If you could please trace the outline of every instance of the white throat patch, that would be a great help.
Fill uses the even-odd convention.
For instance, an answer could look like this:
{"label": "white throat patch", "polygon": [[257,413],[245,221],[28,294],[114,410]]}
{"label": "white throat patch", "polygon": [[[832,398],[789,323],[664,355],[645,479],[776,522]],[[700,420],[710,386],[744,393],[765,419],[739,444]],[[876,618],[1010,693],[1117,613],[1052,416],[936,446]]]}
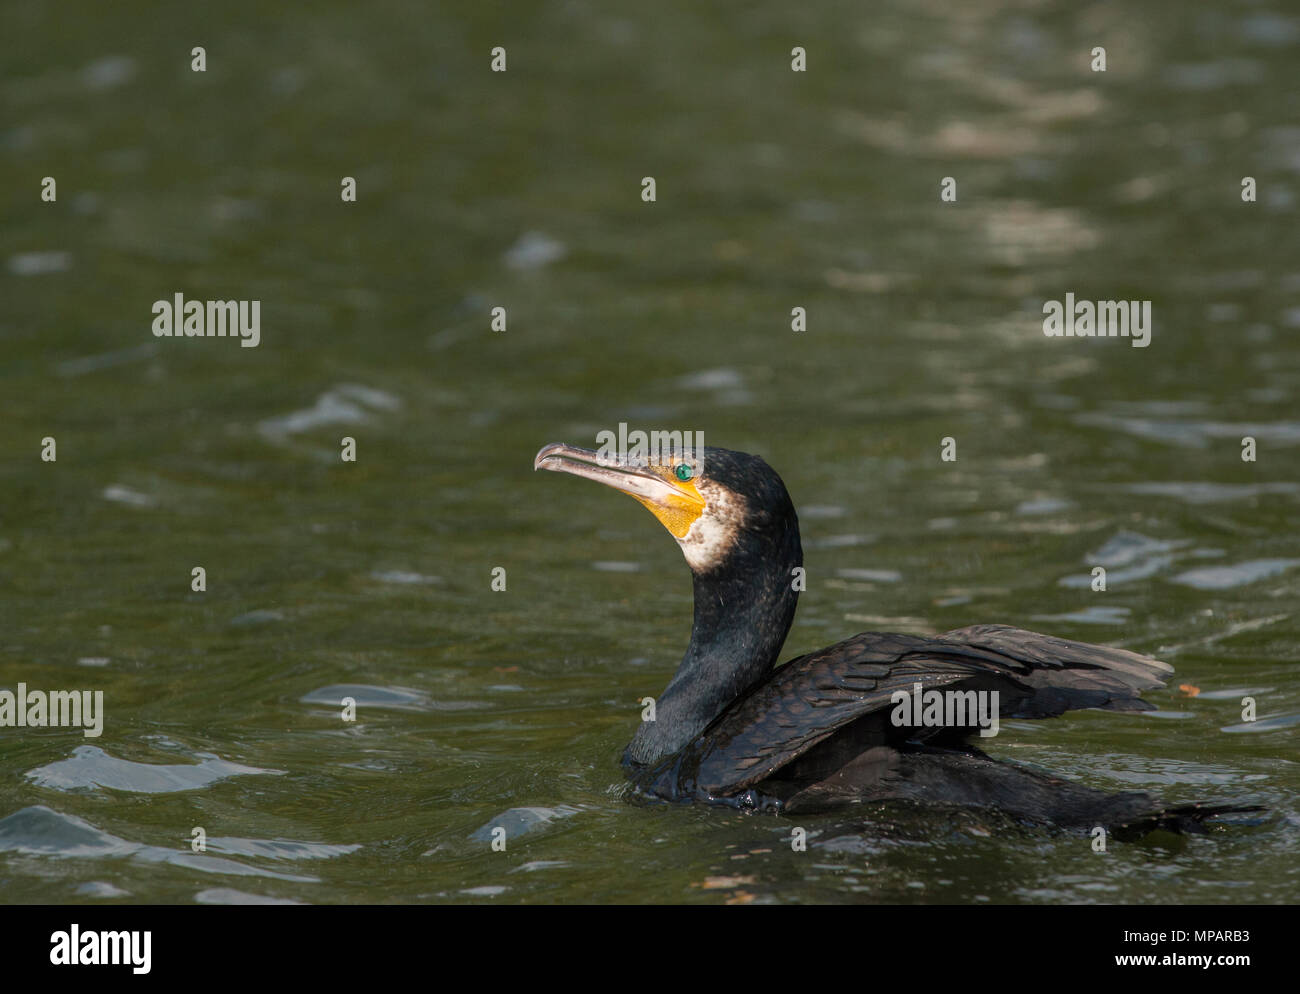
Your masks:
{"label": "white throat patch", "polygon": [[744,499],[725,487],[702,480],[699,490],[706,501],[706,508],[691,526],[686,535],[677,540],[690,567],[697,572],[707,572],[725,559],[735,544],[746,513]]}

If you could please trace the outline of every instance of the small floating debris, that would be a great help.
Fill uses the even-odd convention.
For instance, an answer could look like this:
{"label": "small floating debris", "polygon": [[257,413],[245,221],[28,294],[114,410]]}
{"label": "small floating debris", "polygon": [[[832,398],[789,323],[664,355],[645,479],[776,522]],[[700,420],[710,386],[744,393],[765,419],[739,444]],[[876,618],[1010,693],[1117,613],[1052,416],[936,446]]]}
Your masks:
{"label": "small floating debris", "polygon": [[756,876],[710,876],[699,882],[692,882],[691,886],[706,890],[723,889],[730,889],[746,885],[750,885],[756,883]]}

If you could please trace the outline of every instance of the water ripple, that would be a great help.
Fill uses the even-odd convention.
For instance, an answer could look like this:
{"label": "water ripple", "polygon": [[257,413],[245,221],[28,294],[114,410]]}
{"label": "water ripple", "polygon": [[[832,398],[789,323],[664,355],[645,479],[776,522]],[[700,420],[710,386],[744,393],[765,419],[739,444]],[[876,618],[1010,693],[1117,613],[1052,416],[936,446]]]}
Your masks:
{"label": "water ripple", "polygon": [[231,763],[210,754],[195,754],[202,760],[197,764],[146,764],[115,758],[96,746],[80,746],[74,750],[74,756],[30,771],[25,775],[39,786],[66,791],[99,787],[142,793],[167,793],[202,788],[221,780],[240,775],[281,775],[283,771],[264,769]]}
{"label": "water ripple", "polygon": [[295,882],[318,882],[318,878],[265,871],[235,861],[193,852],[146,845],[113,836],[80,818],[39,805],[24,808],[0,820],[0,852],[68,858],[102,858],[129,857],[143,862],[176,865],[205,872],[244,876],[260,876]]}

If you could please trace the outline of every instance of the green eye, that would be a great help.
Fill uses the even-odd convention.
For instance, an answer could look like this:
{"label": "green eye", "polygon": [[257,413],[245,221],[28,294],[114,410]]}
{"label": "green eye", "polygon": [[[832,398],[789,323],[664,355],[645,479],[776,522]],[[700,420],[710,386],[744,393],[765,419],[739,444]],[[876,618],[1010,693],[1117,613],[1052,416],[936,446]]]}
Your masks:
{"label": "green eye", "polygon": [[694,471],[692,467],[684,463],[676,466],[675,470],[675,474],[678,479],[683,482],[691,480],[694,475]]}

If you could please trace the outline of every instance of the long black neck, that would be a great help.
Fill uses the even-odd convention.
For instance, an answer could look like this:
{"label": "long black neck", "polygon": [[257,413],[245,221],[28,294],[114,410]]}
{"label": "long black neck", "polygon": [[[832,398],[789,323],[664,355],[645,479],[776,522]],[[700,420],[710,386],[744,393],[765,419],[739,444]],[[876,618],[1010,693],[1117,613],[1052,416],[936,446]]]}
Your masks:
{"label": "long black neck", "polygon": [[698,736],[729,704],[766,677],[776,663],[794,616],[803,574],[794,571],[803,564],[797,519],[788,501],[778,519],[760,531],[742,530],[729,556],[712,571],[694,573],[694,618],[690,644],[675,674],[655,706],[656,721],[642,722],[626,753],[624,760],[643,765],[677,752]]}

